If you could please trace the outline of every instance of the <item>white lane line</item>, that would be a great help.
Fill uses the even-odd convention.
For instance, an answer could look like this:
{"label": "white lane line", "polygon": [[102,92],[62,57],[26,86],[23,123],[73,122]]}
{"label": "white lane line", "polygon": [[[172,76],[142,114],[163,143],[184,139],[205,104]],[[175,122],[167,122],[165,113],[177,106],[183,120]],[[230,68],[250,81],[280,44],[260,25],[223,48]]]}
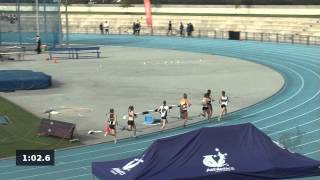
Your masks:
{"label": "white lane line", "polygon": [[301,117],[307,114],[312,113],[312,112],[317,110],[320,109],[320,105],[319,107],[311,110],[299,115],[285,120],[277,122],[278,123],[274,123],[270,125],[264,127],[260,127],[260,129],[265,129],[276,125],[285,123],[286,122],[290,121],[299,117]]}
{"label": "white lane line", "polygon": [[319,120],[320,120],[320,118],[318,118],[311,121],[307,121],[309,122],[301,124],[300,125],[289,128],[282,130],[278,131],[268,134],[269,136],[283,132],[290,130],[295,129],[298,127],[299,127],[310,124],[311,123],[315,122]]}
{"label": "white lane line", "polygon": [[63,178],[55,179],[58,180],[63,180],[72,179],[80,177],[87,176],[91,175],[91,173],[87,173],[85,174],[78,175],[76,176],[72,176]]}
{"label": "white lane line", "polygon": [[310,141],[296,146],[296,147],[300,147],[311,144],[317,142],[319,142],[320,140],[319,138],[318,140]]}
{"label": "white lane line", "polygon": [[303,154],[305,155],[308,155],[313,154],[319,152],[320,152],[320,149],[318,150],[307,153]]}
{"label": "white lane line", "polygon": [[[281,111],[281,112],[265,118],[263,118],[252,122],[255,123],[256,123],[276,116],[287,112],[298,107],[299,107],[312,100],[317,96],[320,94],[320,90],[318,90],[317,93],[312,96],[312,97],[305,101],[293,107],[289,108],[284,111]],[[308,71],[317,76],[320,81],[320,77],[319,74],[318,74],[312,70],[310,70],[306,68],[299,65],[296,65],[292,63],[290,63],[288,64],[292,64],[306,70],[307,71]],[[280,121],[280,122],[272,124],[263,128],[264,130],[264,128],[268,128],[276,125],[281,124],[282,121]]]}
{"label": "white lane line", "polygon": [[[304,87],[305,82],[303,77],[296,71],[292,69],[285,66],[282,67],[285,68],[291,71],[298,76],[301,82],[301,84],[298,90],[299,91],[297,91],[289,97],[285,99],[285,100],[271,106],[269,106],[269,107],[253,113],[243,116],[242,118],[246,118],[257,114],[273,108],[278,106],[286,102],[295,97],[301,92]],[[257,122],[261,121],[264,119],[256,121]],[[270,64],[274,64],[276,63],[272,63]],[[253,124],[255,122],[254,120]]]}
{"label": "white lane line", "polygon": [[304,135],[310,134],[316,132],[320,131],[320,129],[316,129],[318,130],[309,131],[311,132],[304,133],[300,135],[296,135],[292,137],[284,139],[285,140],[290,140],[301,136]]}
{"label": "white lane line", "polygon": [[[84,161],[96,159],[100,158],[111,157],[115,155],[125,154],[128,153],[132,152],[145,150],[147,148],[139,148],[141,149],[136,149],[128,151],[122,152],[111,154],[99,156],[97,156],[89,158],[81,159],[82,160],[70,161],[63,164],[64,165],[69,164],[76,163]],[[3,174],[13,174],[18,172],[22,172],[36,169],[45,168],[45,166],[41,167],[37,167],[28,169],[23,169],[14,171],[10,171],[5,173],[0,173]],[[52,171],[55,172],[60,172],[58,171]],[[45,174],[47,174],[46,172]]]}
{"label": "white lane line", "polygon": [[47,173],[43,173],[30,176],[25,176],[17,178],[11,179],[9,180],[13,180],[24,179],[36,177],[46,175],[58,173],[71,171],[81,169],[85,167],[91,167],[89,166],[84,166],[76,168],[75,168],[63,170],[56,171],[52,171]]}

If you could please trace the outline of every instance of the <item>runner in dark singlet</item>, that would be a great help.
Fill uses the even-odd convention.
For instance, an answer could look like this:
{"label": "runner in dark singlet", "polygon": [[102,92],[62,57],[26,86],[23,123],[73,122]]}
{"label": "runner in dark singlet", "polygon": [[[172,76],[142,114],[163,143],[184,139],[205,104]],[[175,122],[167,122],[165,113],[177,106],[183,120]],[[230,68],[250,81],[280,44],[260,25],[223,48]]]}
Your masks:
{"label": "runner in dark singlet", "polygon": [[208,105],[209,107],[209,102],[210,100],[208,96],[208,93],[205,93],[202,100],[202,111],[201,115],[204,117],[208,116],[208,120],[209,118],[209,109]]}
{"label": "runner in dark singlet", "polygon": [[211,91],[210,89],[207,90],[208,98],[208,112],[207,110],[208,117],[209,121],[210,120],[213,114],[213,111],[212,102],[215,100],[212,98]]}
{"label": "runner in dark singlet", "polygon": [[128,120],[127,122],[128,126],[128,130],[131,131],[133,130],[133,136],[136,137],[136,127],[134,119],[137,115],[134,113],[134,106],[130,105],[132,106],[129,106],[128,111]]}
{"label": "runner in dark singlet", "polygon": [[114,140],[115,145],[117,142],[117,134],[116,130],[117,122],[117,116],[114,111],[115,110],[111,108],[108,115],[108,122],[110,130],[110,135],[112,135]]}

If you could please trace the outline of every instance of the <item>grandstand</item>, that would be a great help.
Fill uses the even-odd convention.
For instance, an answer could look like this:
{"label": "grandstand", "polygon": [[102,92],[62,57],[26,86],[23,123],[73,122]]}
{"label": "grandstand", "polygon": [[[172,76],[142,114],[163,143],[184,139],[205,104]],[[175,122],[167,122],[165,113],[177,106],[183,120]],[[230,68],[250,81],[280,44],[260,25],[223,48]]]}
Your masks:
{"label": "grandstand", "polygon": [[[139,20],[142,26],[142,34],[151,35],[165,35],[168,23],[171,19],[173,26],[173,35],[178,35],[179,27],[179,23],[182,22],[186,25],[187,23],[192,22],[195,28],[192,36],[199,37],[207,37],[227,39],[229,31],[239,31],[241,34],[240,38],[246,40],[274,41],[281,42],[312,44],[319,44],[320,40],[320,6],[246,6],[224,5],[215,6],[213,5],[206,6],[192,5],[154,5],[153,12],[153,27],[152,31],[147,27],[144,13],[144,9],[142,5],[136,4],[131,7],[126,8],[120,7],[117,3],[112,5],[104,5],[100,4],[88,5],[81,5],[77,4],[69,5],[68,12],[68,31],[74,33],[100,33],[99,24],[107,19],[110,22],[110,34],[132,34],[132,23]],[[16,23],[4,22],[0,32],[36,32],[35,19],[35,15],[29,12],[35,8],[21,6],[21,12],[25,12],[20,17],[22,24]],[[59,13],[55,12],[54,15],[44,17],[45,11],[39,17],[42,32],[45,33],[50,29],[56,35],[54,38],[57,43],[62,36],[60,33],[60,20],[56,18]],[[63,6],[61,6],[61,30],[66,34],[66,17]],[[16,4],[5,4],[4,12],[10,13],[17,9]],[[313,1],[289,1],[298,4],[307,4]],[[168,4],[181,3],[178,1],[167,1]],[[199,1],[198,4],[205,4],[209,1]],[[264,1],[254,1],[258,4],[263,4]],[[106,0],[99,3],[113,3]],[[187,1],[186,4],[191,4],[196,1]],[[75,4],[83,1],[71,1]],[[219,4],[219,1],[213,1],[213,4]],[[156,1],[160,4],[165,2]]]}
{"label": "grandstand", "polygon": [[[320,21],[319,6],[305,7],[307,6],[296,6],[293,8],[290,6],[283,6],[280,8],[276,6],[264,6],[242,7],[236,8],[233,6],[206,6],[206,8],[199,6],[163,6],[154,8],[153,21],[153,27],[152,31],[146,26],[143,7],[138,5],[127,9],[119,8],[113,6],[97,5],[90,7],[79,5],[74,5],[69,12],[69,28],[70,32],[83,33],[99,33],[100,31],[98,27],[101,22],[105,20],[109,21],[111,34],[131,34],[132,30],[132,23],[138,20],[142,23],[142,34],[152,35],[166,35],[168,23],[171,19],[173,26],[173,35],[178,35],[179,27],[179,23],[182,22],[186,25],[187,23],[192,22],[195,28],[195,32],[193,32],[193,36],[198,37],[207,37],[227,39],[229,31],[239,31],[241,34],[241,39],[250,40],[286,42],[292,43],[319,44],[320,38]],[[62,26],[65,27],[65,16],[62,16]]]}

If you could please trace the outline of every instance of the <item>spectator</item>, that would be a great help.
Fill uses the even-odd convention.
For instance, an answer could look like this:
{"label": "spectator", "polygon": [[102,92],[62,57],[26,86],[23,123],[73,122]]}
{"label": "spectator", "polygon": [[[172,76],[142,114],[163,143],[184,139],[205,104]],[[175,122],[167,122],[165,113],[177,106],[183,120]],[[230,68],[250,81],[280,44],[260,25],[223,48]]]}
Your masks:
{"label": "spectator", "polygon": [[194,27],[192,23],[190,23],[191,37],[192,35],[193,30],[194,32]]}
{"label": "spectator", "polygon": [[35,51],[39,54],[41,53],[41,39],[39,35],[37,34],[35,38],[36,42],[36,47]]}
{"label": "spectator", "polygon": [[137,34],[136,33],[136,24],[137,23],[133,22],[132,31],[133,29],[133,35]]}
{"label": "spectator", "polygon": [[109,22],[107,21],[106,20],[103,24],[103,28],[106,34],[109,34]]}
{"label": "spectator", "polygon": [[103,23],[100,23],[99,27],[101,35],[102,34],[104,34]]}
{"label": "spectator", "polygon": [[139,20],[138,20],[136,24],[136,35],[140,35],[141,26]]}
{"label": "spectator", "polygon": [[172,24],[170,20],[168,26],[167,37],[169,34],[169,32],[171,36],[172,34]]}
{"label": "spectator", "polygon": [[192,32],[194,31],[194,28],[192,23],[188,23],[187,28],[187,36],[190,36],[188,37],[192,36]]}
{"label": "spectator", "polygon": [[179,26],[180,31],[180,35],[181,37],[184,36],[184,26],[182,22],[180,22],[180,28]]}

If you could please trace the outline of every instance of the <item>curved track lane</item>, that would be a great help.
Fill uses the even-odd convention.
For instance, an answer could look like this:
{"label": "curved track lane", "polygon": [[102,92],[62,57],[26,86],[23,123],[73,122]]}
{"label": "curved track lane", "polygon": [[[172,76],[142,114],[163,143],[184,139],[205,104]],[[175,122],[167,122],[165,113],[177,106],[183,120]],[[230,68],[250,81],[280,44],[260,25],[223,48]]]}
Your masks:
{"label": "curved track lane", "polygon": [[[112,36],[104,37],[94,35],[90,36],[85,36],[75,35],[71,38],[78,43],[86,42],[85,43],[142,47],[170,49],[227,56],[258,63],[269,67],[281,73],[285,80],[285,84],[281,90],[271,97],[250,107],[231,113],[219,123],[215,123],[205,121],[191,125],[187,128],[179,128],[171,130],[165,133],[155,133],[134,139],[128,139],[120,141],[117,145],[109,144],[101,144],[61,151],[56,151],[56,166],[52,167],[16,167],[14,159],[4,160],[0,161],[0,179],[12,180],[25,179],[39,180],[60,179],[91,179],[91,161],[106,161],[110,160],[121,159],[139,154],[144,150],[156,139],[171,136],[193,130],[201,127],[227,125],[249,122],[253,123],[267,134],[273,139],[278,141],[290,149],[320,161],[320,49],[317,47],[311,47],[299,45],[278,44],[254,42],[230,41],[223,40],[183,38],[151,37]],[[307,179],[319,179],[319,177]],[[85,41],[76,39],[85,39]]]}

